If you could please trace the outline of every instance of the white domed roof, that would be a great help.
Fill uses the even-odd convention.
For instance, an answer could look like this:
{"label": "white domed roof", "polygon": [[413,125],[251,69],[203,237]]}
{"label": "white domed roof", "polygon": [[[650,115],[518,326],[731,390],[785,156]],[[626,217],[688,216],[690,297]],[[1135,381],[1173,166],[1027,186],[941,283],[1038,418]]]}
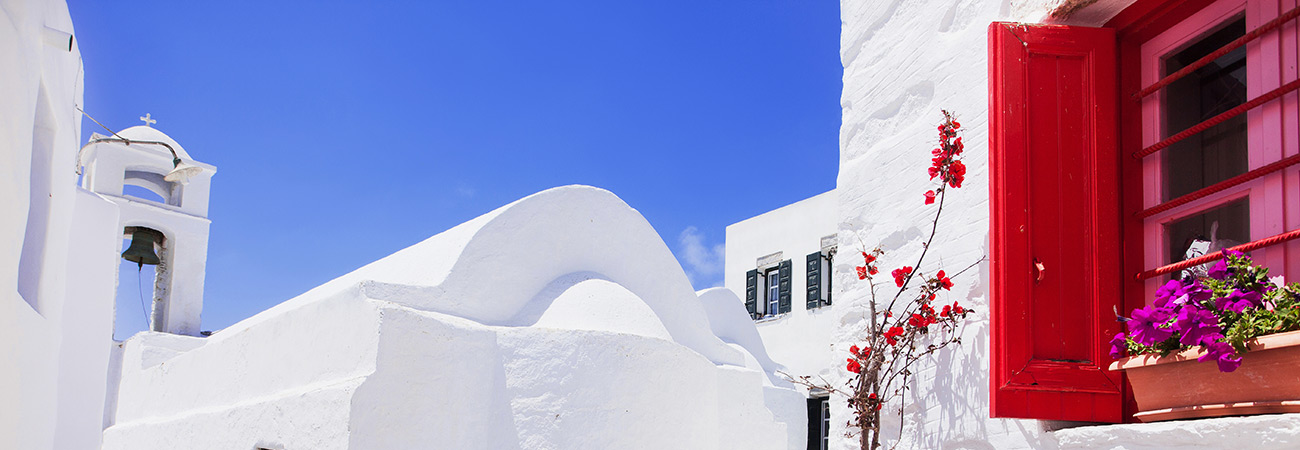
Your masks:
{"label": "white domed roof", "polygon": [[176,152],[179,157],[187,161],[193,161],[193,158],[173,139],[159,130],[148,126],[141,125],[128,128],[117,133],[118,135],[126,139],[134,141],[152,141],[163,142],[171,146]]}

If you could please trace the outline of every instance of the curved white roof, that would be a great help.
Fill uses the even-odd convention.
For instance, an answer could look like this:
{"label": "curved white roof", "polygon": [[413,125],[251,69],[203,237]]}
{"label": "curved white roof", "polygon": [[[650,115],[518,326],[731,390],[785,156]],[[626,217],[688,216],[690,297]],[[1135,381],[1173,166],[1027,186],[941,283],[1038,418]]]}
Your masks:
{"label": "curved white roof", "polygon": [[[721,342],[711,331],[708,316],[675,257],[642,215],[608,190],[576,185],[549,189],[511,203],[349,273],[231,327],[218,335],[229,335],[276,316],[357,287],[364,297],[467,319],[490,326],[533,327],[559,299],[561,293],[589,275],[608,283],[589,283],[561,302],[561,309],[571,313],[567,300],[611,302],[601,314],[625,314],[636,326],[623,322],[624,331],[655,336],[660,328],[674,341],[695,351],[717,364],[745,366],[743,353]],[[548,317],[544,324],[555,322],[589,324],[591,317]],[[618,285],[618,294],[610,294],[610,285]]]}
{"label": "curved white roof", "polygon": [[154,128],[141,125],[128,128],[117,133],[119,137],[134,141],[152,141],[163,142],[169,145],[175,150],[179,157],[187,161],[193,161],[193,159],[183,148],[179,143],[164,133]]}

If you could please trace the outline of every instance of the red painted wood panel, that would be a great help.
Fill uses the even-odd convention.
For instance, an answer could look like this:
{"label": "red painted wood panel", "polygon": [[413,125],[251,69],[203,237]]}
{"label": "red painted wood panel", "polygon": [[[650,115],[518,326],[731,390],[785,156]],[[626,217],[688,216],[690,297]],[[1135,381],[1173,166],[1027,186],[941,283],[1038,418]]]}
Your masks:
{"label": "red painted wood panel", "polygon": [[[1117,135],[1117,64],[1114,32],[1110,29],[997,23],[990,26],[990,123],[992,314],[991,415],[998,417],[1119,422],[1121,418],[1122,389],[1119,375],[1108,372],[1107,339],[1119,329],[1110,310],[1121,302],[1119,202]],[[1046,269],[1038,272],[1036,262]]]}

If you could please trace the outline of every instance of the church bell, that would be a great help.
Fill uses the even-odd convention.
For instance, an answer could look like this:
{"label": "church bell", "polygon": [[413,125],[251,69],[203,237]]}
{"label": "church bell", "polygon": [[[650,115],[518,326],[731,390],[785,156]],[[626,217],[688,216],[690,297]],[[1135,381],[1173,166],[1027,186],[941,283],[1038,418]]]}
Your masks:
{"label": "church bell", "polygon": [[139,267],[146,265],[155,265],[159,264],[160,260],[154,249],[154,245],[161,243],[163,236],[160,232],[147,228],[137,227],[131,231],[132,239],[129,247],[121,254],[122,258],[128,261],[136,262]]}

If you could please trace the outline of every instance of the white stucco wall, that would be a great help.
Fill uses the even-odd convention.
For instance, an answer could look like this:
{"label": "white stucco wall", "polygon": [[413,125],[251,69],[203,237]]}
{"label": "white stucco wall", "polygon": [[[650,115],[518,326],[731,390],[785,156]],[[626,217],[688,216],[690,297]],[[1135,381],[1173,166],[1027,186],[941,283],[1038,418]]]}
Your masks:
{"label": "white stucco wall", "polygon": [[[942,108],[953,112],[962,124],[968,171],[964,188],[949,190],[941,228],[928,257],[928,271],[945,268],[951,272],[973,263],[988,253],[987,26],[1001,20],[1039,22],[1061,1],[929,0],[889,1],[843,0],[841,54],[844,71],[840,172],[836,185],[840,203],[839,236],[842,258],[836,263],[837,280],[853,280],[837,285],[833,314],[838,351],[825,364],[836,367],[833,383],[841,384],[847,379],[843,364],[848,346],[858,341],[864,328],[866,285],[857,281],[847,249],[859,247],[859,240],[887,251],[880,265],[881,273],[915,262],[934,207],[924,207],[922,194],[933,187],[927,174]],[[959,301],[977,312],[968,319],[961,346],[922,362],[904,414],[907,423],[900,432],[898,414],[885,414],[885,436],[903,441],[900,448],[1054,448],[1057,440],[1039,421],[989,419],[988,263],[972,273],[953,280],[956,286],[939,301]],[[1074,19],[1096,26],[1129,1],[1101,1]],[[844,437],[845,422],[835,421],[833,435],[838,449],[855,448],[856,440]],[[833,415],[843,417],[850,413],[841,397],[831,402]]]}
{"label": "white stucco wall", "polygon": [[[422,448],[434,443],[447,448],[519,449],[562,448],[789,448],[806,435],[802,396],[767,370],[745,346],[722,341],[712,330],[714,316],[707,313],[670,251],[641,215],[606,190],[571,185],[535,194],[391,255],[203,339],[145,332],[126,341],[114,425],[105,431],[104,449],[177,448],[244,448],[262,444],[278,448]],[[742,321],[718,314],[716,325],[739,336],[754,325],[740,312]]]}
{"label": "white stucco wall", "polygon": [[[784,366],[786,372],[794,376],[830,374],[826,361],[830,356],[834,320],[829,308],[824,307],[808,310],[806,306],[807,282],[806,255],[821,251],[821,238],[836,234],[839,217],[838,197],[833,190],[728,226],[726,230],[726,245],[724,285],[738,296],[742,306],[746,287],[746,272],[757,268],[757,258],[782,251],[782,258],[791,260],[791,307],[789,313],[756,322],[757,327],[767,351],[776,362]],[[844,281],[835,277],[832,286]]]}
{"label": "white stucco wall", "polygon": [[77,188],[75,212],[69,245],[67,298],[61,324],[61,350],[58,363],[58,405],[55,433],[55,449],[95,449],[100,445],[103,416],[112,341],[116,279],[121,234],[118,225],[118,209],[110,200]]}
{"label": "white stucco wall", "polygon": [[[52,448],[61,396],[58,389],[60,352],[81,352],[83,342],[62,343],[64,311],[72,307],[67,302],[69,239],[75,202],[73,158],[80,133],[80,116],[75,107],[81,104],[82,80],[79,51],[66,5],[63,1],[0,0],[0,68],[0,125],[0,340],[8,343],[0,348],[0,446],[4,448]],[[83,433],[87,430],[67,429],[67,433]]]}

